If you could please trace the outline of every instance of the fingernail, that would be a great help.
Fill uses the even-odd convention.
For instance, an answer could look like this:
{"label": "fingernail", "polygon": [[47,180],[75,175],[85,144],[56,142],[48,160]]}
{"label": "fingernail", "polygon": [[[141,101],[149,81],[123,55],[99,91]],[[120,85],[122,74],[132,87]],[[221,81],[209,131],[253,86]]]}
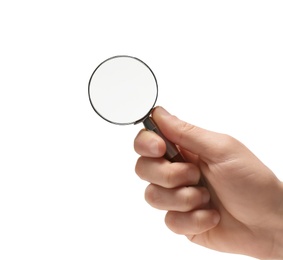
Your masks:
{"label": "fingernail", "polygon": [[214,213],[214,214],[212,218],[213,223],[216,225],[219,223],[220,219],[220,215],[218,213]]}
{"label": "fingernail", "polygon": [[205,191],[203,194],[202,198],[203,202],[203,204],[204,204],[208,203],[210,199],[210,195],[209,192]]}
{"label": "fingernail", "polygon": [[156,110],[158,110],[158,113],[163,116],[168,116],[171,114],[162,107],[157,107]]}

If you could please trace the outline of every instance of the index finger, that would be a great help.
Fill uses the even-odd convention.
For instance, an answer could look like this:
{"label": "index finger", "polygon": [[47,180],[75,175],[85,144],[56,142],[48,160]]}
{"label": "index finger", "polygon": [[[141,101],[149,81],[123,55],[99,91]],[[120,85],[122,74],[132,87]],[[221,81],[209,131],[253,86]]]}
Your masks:
{"label": "index finger", "polygon": [[166,145],[163,139],[155,133],[144,129],[142,129],[138,134],[135,139],[134,142],[134,148],[136,152],[142,156],[156,158],[161,157],[165,154],[166,150]]}

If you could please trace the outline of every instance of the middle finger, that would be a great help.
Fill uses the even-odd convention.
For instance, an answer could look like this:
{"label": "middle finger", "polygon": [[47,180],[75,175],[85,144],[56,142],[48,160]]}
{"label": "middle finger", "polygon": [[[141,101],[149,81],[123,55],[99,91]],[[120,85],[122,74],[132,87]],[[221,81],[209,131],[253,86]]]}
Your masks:
{"label": "middle finger", "polygon": [[180,163],[176,162],[172,163],[163,158],[156,158],[140,157],[137,162],[135,170],[138,176],[142,179],[154,184],[167,188],[177,188],[175,187],[194,185],[198,184],[200,179],[200,169],[195,165],[191,163],[184,162]]}

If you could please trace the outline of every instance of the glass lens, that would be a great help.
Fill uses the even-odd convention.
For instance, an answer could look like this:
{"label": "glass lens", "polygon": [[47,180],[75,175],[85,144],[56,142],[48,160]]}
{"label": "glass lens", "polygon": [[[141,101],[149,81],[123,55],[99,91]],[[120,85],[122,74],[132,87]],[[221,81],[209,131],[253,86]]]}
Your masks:
{"label": "glass lens", "polygon": [[95,111],[104,119],[112,123],[119,124],[131,124],[141,120],[149,113],[155,104],[157,97],[158,90],[156,78],[150,68],[142,61],[136,58],[128,56],[115,56],[104,61],[96,68],[91,77],[89,83],[89,99]]}

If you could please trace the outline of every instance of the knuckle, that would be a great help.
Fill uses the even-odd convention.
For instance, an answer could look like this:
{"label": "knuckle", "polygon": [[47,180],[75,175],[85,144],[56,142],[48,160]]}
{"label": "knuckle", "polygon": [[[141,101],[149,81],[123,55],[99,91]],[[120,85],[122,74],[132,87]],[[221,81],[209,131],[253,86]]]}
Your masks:
{"label": "knuckle", "polygon": [[235,141],[235,140],[232,136],[225,134],[222,135],[222,140],[220,144],[222,145],[222,148],[229,147],[231,147],[231,145],[234,145]]}
{"label": "knuckle", "polygon": [[179,171],[179,179],[181,179],[185,182],[189,184],[197,184],[199,180],[200,176],[200,173],[198,167],[190,163],[184,163],[186,164],[182,164]]}
{"label": "knuckle", "polygon": [[197,213],[199,212],[196,212],[195,216],[194,221],[193,227],[194,231],[195,234],[199,233],[202,229],[202,220],[200,215],[198,214]]}
{"label": "knuckle", "polygon": [[[167,188],[174,188],[175,186],[175,168],[173,167],[168,167],[167,170],[165,181],[166,182],[165,184]],[[171,164],[170,166],[172,166]]]}
{"label": "knuckle", "polygon": [[188,211],[192,209],[192,205],[193,197],[194,192],[195,192],[193,187],[188,187],[187,186],[186,191],[184,195],[184,211]]}
{"label": "knuckle", "polygon": [[196,170],[195,167],[188,163],[174,163],[169,165],[166,170],[165,180],[165,184],[167,188],[175,188],[188,183],[193,182],[198,182],[198,178],[199,178]]}
{"label": "knuckle", "polygon": [[182,143],[184,139],[186,139],[187,134],[195,130],[196,128],[195,126],[188,123],[184,121],[180,121],[180,123],[179,130],[180,128],[179,135],[179,143]]}
{"label": "knuckle", "polygon": [[235,150],[235,149],[239,143],[236,139],[229,135],[225,134],[221,134],[221,137],[219,137],[216,148],[214,146],[214,153],[218,158],[222,158],[227,156],[227,154],[230,154],[231,149]]}

